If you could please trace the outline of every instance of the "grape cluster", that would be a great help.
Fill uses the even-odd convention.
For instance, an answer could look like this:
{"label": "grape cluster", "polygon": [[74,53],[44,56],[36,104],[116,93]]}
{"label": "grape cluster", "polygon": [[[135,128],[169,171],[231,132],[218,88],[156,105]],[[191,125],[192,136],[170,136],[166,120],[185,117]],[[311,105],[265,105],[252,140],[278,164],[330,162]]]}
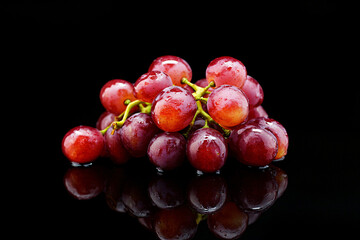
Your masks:
{"label": "grape cluster", "polygon": [[72,162],[80,164],[91,163],[101,156],[108,157],[116,164],[122,164],[127,162],[131,159],[147,156],[157,169],[163,171],[175,169],[187,161],[197,170],[204,172],[216,172],[222,168],[230,154],[243,164],[262,167],[268,165],[274,160],[283,159],[287,152],[288,144],[288,137],[285,128],[278,122],[269,118],[265,110],[261,105],[264,98],[263,90],[257,80],[247,74],[246,68],[242,62],[234,58],[226,56],[217,58],[210,62],[206,70],[206,78],[197,81],[192,84],[192,71],[189,65],[184,59],[174,56],[163,56],[154,60],[146,73],[139,77],[134,84],[121,79],[113,79],[106,83],[100,91],[100,101],[106,110],[99,118],[96,124],[96,128],[87,126],[78,126],[67,132],[62,141],[62,149],[65,156]]}

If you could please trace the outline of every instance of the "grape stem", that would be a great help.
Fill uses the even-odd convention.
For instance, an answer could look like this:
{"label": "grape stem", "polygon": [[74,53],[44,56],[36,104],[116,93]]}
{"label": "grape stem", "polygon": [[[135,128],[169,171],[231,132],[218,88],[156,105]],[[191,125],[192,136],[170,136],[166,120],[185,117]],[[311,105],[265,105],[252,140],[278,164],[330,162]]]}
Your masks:
{"label": "grape stem", "polygon": [[116,120],[114,121],[108,126],[104,129],[99,131],[104,135],[110,127],[113,127],[113,130],[111,134],[114,134],[115,130],[121,128],[129,116],[130,114],[131,109],[136,106],[139,106],[140,112],[149,114],[151,111],[151,103],[140,101],[142,100],[135,100],[131,102],[128,98],[124,103],[127,105],[125,111],[115,118]]}
{"label": "grape stem", "polygon": [[197,106],[197,110],[192,120],[189,125],[189,127],[185,133],[184,136],[187,138],[193,126],[197,116],[200,114],[203,119],[205,120],[205,124],[203,128],[207,128],[209,127],[208,123],[213,123],[219,126],[222,130],[226,138],[230,135],[231,131],[227,129],[224,128],[219,124],[206,112],[204,110],[202,107],[201,102],[207,103],[208,98],[204,98],[203,96],[208,93],[209,93],[208,89],[215,86],[215,84],[212,80],[209,84],[209,85],[204,88],[200,87],[195,84],[192,83],[185,78],[182,78],[181,83],[187,84],[188,85],[193,88],[195,92],[194,91],[193,95],[196,101]]}

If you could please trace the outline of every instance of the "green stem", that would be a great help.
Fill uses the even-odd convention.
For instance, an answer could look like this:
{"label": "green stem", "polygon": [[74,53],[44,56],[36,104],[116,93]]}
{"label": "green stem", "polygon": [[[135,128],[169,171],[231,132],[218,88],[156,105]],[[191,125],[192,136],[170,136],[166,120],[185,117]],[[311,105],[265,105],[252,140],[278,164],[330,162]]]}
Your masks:
{"label": "green stem", "polygon": [[[131,102],[128,98],[124,103],[126,103],[127,106],[124,112],[117,116],[115,121],[114,121],[108,126],[104,129],[99,131],[103,134],[103,136],[112,125],[114,129],[112,133],[113,134],[115,130],[122,127],[126,120],[129,116],[130,112],[132,108],[141,104],[145,104],[148,106],[144,107],[143,106],[144,111],[148,111],[148,107],[150,106],[150,111],[151,109],[151,103],[150,105],[147,103],[139,100],[135,100]],[[118,119],[122,119],[121,121]]]}

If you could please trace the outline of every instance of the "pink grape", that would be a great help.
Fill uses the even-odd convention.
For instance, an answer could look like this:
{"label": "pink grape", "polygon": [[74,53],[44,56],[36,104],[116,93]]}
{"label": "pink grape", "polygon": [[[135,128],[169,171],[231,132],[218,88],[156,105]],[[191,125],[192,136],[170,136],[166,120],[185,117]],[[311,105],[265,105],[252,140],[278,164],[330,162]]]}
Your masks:
{"label": "pink grape", "polygon": [[185,77],[186,78],[190,81],[191,81],[192,77],[192,71],[190,65],[183,59],[179,57],[170,55],[165,55],[167,56],[162,56],[155,59],[150,66],[148,71],[155,71],[153,70],[161,71],[165,73],[170,76],[174,85],[179,86],[184,86],[186,85],[181,83],[181,79]]}

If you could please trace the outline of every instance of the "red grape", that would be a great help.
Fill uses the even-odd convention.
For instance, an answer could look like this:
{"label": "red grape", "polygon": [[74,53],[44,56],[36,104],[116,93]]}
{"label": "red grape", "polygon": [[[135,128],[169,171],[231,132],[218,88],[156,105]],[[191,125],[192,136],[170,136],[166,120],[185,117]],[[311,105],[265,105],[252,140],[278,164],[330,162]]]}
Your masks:
{"label": "red grape", "polygon": [[154,99],[151,110],[153,119],[156,125],[161,129],[165,131],[172,132],[176,132],[181,130],[188,126],[192,120],[196,112],[197,108],[196,102],[194,98],[190,92],[180,87],[176,86],[172,86],[164,89],[160,92],[158,96]]}
{"label": "red grape", "polygon": [[256,107],[250,107],[249,110],[248,120],[254,119],[255,118],[262,117],[267,118],[268,116],[267,111],[266,113],[265,109],[260,105]]}
{"label": "red grape", "polygon": [[219,87],[224,84],[228,85],[232,85],[241,88],[244,84],[246,80],[247,74],[246,68],[242,62],[232,57],[225,56],[221,57],[215,59],[211,61],[206,70],[206,78],[208,82],[214,81],[216,86]]}
{"label": "red grape", "polygon": [[184,137],[180,133],[176,132],[164,132],[156,135],[150,142],[147,151],[148,156],[150,160],[154,165],[163,170],[171,170],[176,168],[180,166],[183,162],[185,158],[185,153],[186,141]]}
{"label": "red grape", "polygon": [[248,101],[246,97],[242,91],[238,88],[233,86],[227,85],[223,85],[211,91],[213,92],[208,96],[207,108],[210,115],[216,122],[225,127],[232,127],[238,125],[247,119],[249,111],[249,106]]}
{"label": "red grape", "polygon": [[116,115],[118,115],[125,111],[126,107],[124,103],[124,101],[128,99],[132,101],[136,100],[135,96],[135,92],[134,88],[132,84],[124,80],[119,79],[115,79],[107,82],[102,88],[100,92],[100,100],[102,104],[107,111],[112,113]]}
{"label": "red grape", "polygon": [[202,128],[197,130],[189,137],[187,145],[186,153],[189,160],[192,166],[198,170],[205,172],[215,172],[219,170],[224,164],[227,157],[228,152],[227,145],[224,138],[221,133],[214,129],[210,128]]}
{"label": "red grape", "polygon": [[250,107],[256,107],[262,104],[264,97],[264,93],[262,88],[260,84],[252,77],[248,75],[246,80],[242,88],[241,88],[243,92],[244,92],[248,99]]}
{"label": "red grape", "polygon": [[278,144],[278,150],[277,154],[274,159],[276,160],[279,159],[283,158],[287,153],[288,145],[289,141],[287,132],[285,128],[277,121],[273,119],[265,118],[257,118],[247,122],[249,123],[246,124],[251,124],[259,126],[273,133],[277,140]]}
{"label": "red grape", "polygon": [[96,128],[100,130],[102,130],[109,126],[115,119],[115,114],[105,111],[99,117],[96,123]]}
{"label": "red grape", "polygon": [[278,150],[278,146],[276,137],[269,131],[259,127],[245,124],[235,127],[231,133],[229,139],[229,145],[231,149],[234,153],[236,157],[241,163],[252,166],[265,166],[269,164],[273,160],[276,155]]}
{"label": "red grape", "polygon": [[104,138],[98,129],[92,127],[86,126],[78,126],[68,131],[64,137],[62,141],[62,150],[64,154],[70,161],[82,164],[91,162],[95,160],[100,156],[103,151],[104,147]]}
{"label": "red grape", "polygon": [[236,239],[246,230],[248,223],[248,215],[244,212],[240,210],[234,202],[226,202],[222,208],[216,212],[208,216],[207,222],[209,230],[216,236],[222,239]]}
{"label": "red grape", "polygon": [[152,138],[160,131],[154,123],[150,115],[143,113],[136,113],[128,118],[120,130],[121,134],[121,140],[124,146],[129,152],[133,157],[142,157],[146,155],[147,151],[148,145]]}
{"label": "red grape", "polygon": [[137,99],[147,102],[151,103],[154,99],[159,93],[159,92],[165,88],[173,85],[171,79],[166,73],[158,71],[152,71],[142,75],[135,83],[134,86]]}
{"label": "red grape", "polygon": [[181,79],[185,77],[186,78],[190,81],[191,81],[192,77],[192,72],[191,68],[187,62],[183,59],[179,57],[175,56],[168,55],[166,56],[159,57],[154,60],[150,66],[148,71],[155,71],[153,70],[161,71],[165,73],[171,77],[172,81],[173,84],[177,86],[184,86],[186,85],[181,83]]}
{"label": "red grape", "polygon": [[125,148],[121,139],[121,133],[118,129],[112,135],[113,128],[109,128],[106,132],[104,136],[105,138],[106,149],[111,160],[116,164],[123,164],[129,161],[130,157],[129,153],[128,152]]}

